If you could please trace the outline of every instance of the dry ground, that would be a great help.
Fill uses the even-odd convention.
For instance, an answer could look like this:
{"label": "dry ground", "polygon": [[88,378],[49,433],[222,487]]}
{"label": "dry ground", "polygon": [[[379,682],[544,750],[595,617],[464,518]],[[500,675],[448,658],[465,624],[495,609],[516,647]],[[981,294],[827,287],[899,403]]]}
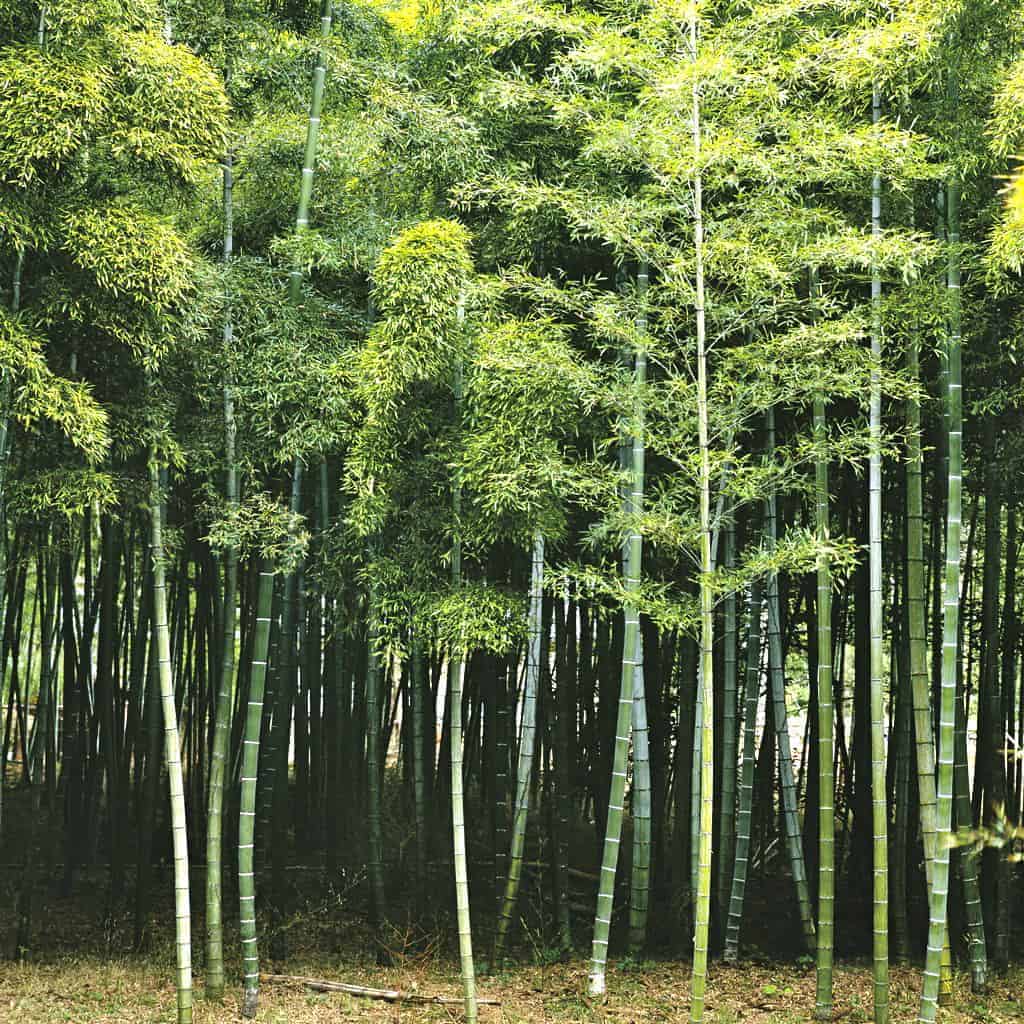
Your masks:
{"label": "dry ground", "polygon": [[[688,964],[667,962],[612,967],[606,1000],[586,999],[586,963],[574,962],[543,967],[524,967],[480,980],[480,995],[501,999],[500,1007],[480,1007],[481,1024],[683,1024],[688,1020]],[[0,964],[0,1021],[12,1024],[169,1024],[175,1019],[171,960],[160,957],[108,961],[74,957],[39,965]],[[790,1024],[810,1020],[814,1002],[814,972],[808,966],[752,965],[714,966],[709,987],[707,1020],[712,1024]],[[268,1024],[427,1024],[455,1022],[462,1019],[461,1006],[387,1004],[341,994],[319,994],[298,986],[264,983],[258,1020]],[[383,968],[348,963],[301,960],[289,965],[295,973],[431,995],[458,996],[459,988],[455,964],[435,963]],[[972,998],[964,978],[957,977],[955,1004],[939,1016],[945,1024],[998,1023],[1024,1020],[1024,971],[996,979],[985,1001]],[[871,1019],[870,968],[843,964],[837,971],[836,1019],[854,1024]],[[916,1018],[919,971],[901,966],[892,971],[892,1021],[909,1022]],[[239,1021],[239,999],[234,989],[221,1005],[206,1004],[197,978],[195,1024]]]}

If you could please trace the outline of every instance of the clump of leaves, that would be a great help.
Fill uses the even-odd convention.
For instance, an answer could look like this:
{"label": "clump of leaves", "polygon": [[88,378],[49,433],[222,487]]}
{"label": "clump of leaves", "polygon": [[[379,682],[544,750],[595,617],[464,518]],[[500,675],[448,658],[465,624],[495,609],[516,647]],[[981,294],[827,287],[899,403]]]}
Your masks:
{"label": "clump of leaves", "polygon": [[304,517],[291,511],[267,492],[258,492],[249,496],[236,507],[227,509],[211,523],[206,539],[214,551],[222,551],[233,546],[241,557],[256,554],[282,574],[293,571],[305,556],[309,542],[309,534],[304,525]]}

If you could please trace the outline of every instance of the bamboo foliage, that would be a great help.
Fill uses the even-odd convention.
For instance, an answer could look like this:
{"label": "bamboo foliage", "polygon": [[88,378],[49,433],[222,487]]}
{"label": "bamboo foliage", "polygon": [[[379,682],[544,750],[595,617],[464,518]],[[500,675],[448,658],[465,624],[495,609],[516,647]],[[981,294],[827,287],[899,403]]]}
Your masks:
{"label": "bamboo foliage", "polygon": [[[382,957],[399,921],[424,928],[453,896],[466,1017],[477,1015],[469,884],[483,883],[497,969],[512,964],[517,926],[544,956],[572,957],[578,900],[596,898],[587,987],[602,996],[618,942],[638,972],[649,941],[693,944],[692,1021],[718,1012],[712,957],[775,941],[787,900],[817,965],[814,1017],[833,1017],[844,968],[837,951],[872,956],[876,1021],[889,1020],[888,953],[913,958],[925,885],[930,907],[921,1021],[951,997],[954,952],[979,990],[1008,958],[1017,894],[995,849],[1017,851],[1024,771],[1007,752],[1023,744],[1015,491],[1022,370],[1011,355],[1024,246],[1019,182],[1005,205],[993,183],[1024,140],[1024,77],[1009,9],[904,4],[898,11],[779,3],[584,10],[500,0],[441,13],[284,2],[246,7],[245,31],[233,24],[232,0],[157,5],[125,21],[117,3],[0,3],[0,735],[0,838],[10,842],[11,806],[29,810],[11,939],[27,960],[62,923],[39,912],[46,858],[62,858],[62,894],[73,900],[89,868],[104,867],[103,935],[116,942],[117,897],[132,878],[136,946],[158,939],[161,774],[170,762],[180,1015],[191,1003],[183,814],[205,855],[206,995],[217,1000],[231,981],[221,846],[237,837],[242,1014],[257,1013],[262,956],[281,961],[322,880],[343,897],[333,918],[374,918]],[[813,675],[800,745],[793,710],[808,681],[787,678],[805,654]],[[589,828],[603,844],[596,878],[578,856]],[[940,232],[928,233],[935,182],[945,175]],[[985,46],[948,45],[951,24]],[[451,857],[454,888],[431,884]],[[900,101],[900,117],[882,117],[882,97]],[[947,416],[923,399],[938,384]],[[751,898],[770,912],[752,928]]]}

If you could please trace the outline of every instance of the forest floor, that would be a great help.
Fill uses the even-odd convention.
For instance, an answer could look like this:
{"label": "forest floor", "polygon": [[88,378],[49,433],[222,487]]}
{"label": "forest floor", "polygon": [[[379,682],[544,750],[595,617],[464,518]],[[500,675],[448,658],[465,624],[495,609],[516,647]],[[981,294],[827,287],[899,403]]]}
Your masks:
{"label": "forest floor", "polygon": [[[172,880],[168,863],[155,864],[143,953],[134,953],[134,867],[129,867],[122,886],[112,894],[108,869],[97,863],[77,869],[72,896],[62,896],[64,844],[59,829],[40,830],[33,875],[31,948],[26,962],[13,961],[18,901],[24,875],[23,850],[28,839],[27,796],[23,789],[6,792],[4,846],[10,853],[0,863],[0,1024],[174,1024],[175,1012]],[[365,908],[363,873],[340,873],[330,885],[323,870],[297,866],[290,873],[291,907],[279,930],[288,945],[281,962],[271,961],[272,940],[262,935],[263,970],[455,1000],[449,1004],[396,1004],[343,994],[314,992],[300,983],[265,982],[256,1024],[456,1024],[463,1020],[451,908],[440,907],[414,925],[393,924],[384,936],[390,967],[378,966],[378,948]],[[612,960],[605,999],[587,998],[586,915],[594,894],[581,888],[577,958],[559,963],[540,937],[553,930],[545,915],[547,888],[541,876],[527,873],[521,902],[525,920],[510,967],[478,978],[479,995],[500,1004],[480,1006],[480,1024],[686,1024],[689,1018],[690,961],[663,956],[649,961]],[[712,964],[707,997],[707,1024],[796,1024],[814,1019],[815,972],[811,959],[798,956],[800,928],[792,902],[774,869],[752,872],[738,965]],[[836,1022],[858,1024],[872,1019],[871,964],[849,954],[864,948],[865,935],[853,886],[837,904]],[[953,1004],[940,1012],[939,1024],[1006,1024],[1024,1021],[1024,934],[1016,935],[1017,966],[1007,975],[993,976],[987,996],[973,997],[966,973],[956,974]],[[195,1024],[237,1024],[241,1017],[235,893],[226,890],[225,955],[230,989],[220,1005],[204,1000],[201,968],[205,931],[202,915],[203,868],[193,866],[193,954],[195,958]],[[891,974],[892,1024],[916,1022],[921,976],[920,966],[893,966]],[[678,948],[679,937],[665,925],[676,917],[666,907],[651,929],[656,949]],[[395,912],[420,898],[416,892],[398,887],[390,900]],[[450,868],[440,867],[436,894],[450,891]],[[478,956],[486,949],[486,928],[480,927]],[[922,927],[921,908],[916,906],[916,930]]]}
{"label": "forest floor", "polygon": [[[480,1024],[681,1024],[688,1020],[689,964],[662,962],[612,966],[605,1000],[585,997],[587,965],[581,960],[550,966],[526,966],[480,979],[479,996],[499,1000],[501,1005],[480,1007]],[[0,964],[0,1020],[7,1024],[169,1024],[176,1018],[171,949],[167,956],[108,960],[72,957],[42,964]],[[808,966],[743,964],[712,966],[705,1019],[711,1024],[792,1024],[813,1019],[814,971]],[[341,993],[317,993],[297,984],[266,983],[262,987],[258,1020],[268,1024],[335,1024],[359,1021],[368,1024],[447,1024],[463,1019],[461,1005],[390,1004]],[[455,964],[436,963],[383,968],[320,960],[291,961],[288,968],[296,974],[433,996],[459,997],[459,979]],[[995,979],[984,1001],[971,996],[966,977],[957,977],[954,1004],[940,1014],[940,1022],[995,1024],[1024,1020],[1024,971]],[[839,964],[836,979],[836,1020],[854,1024],[871,1020],[871,979],[868,965]],[[915,1021],[921,973],[915,968],[893,967],[891,982],[893,1023]],[[239,997],[233,989],[220,1005],[203,1001],[200,979],[196,981],[195,1024],[239,1021]]]}

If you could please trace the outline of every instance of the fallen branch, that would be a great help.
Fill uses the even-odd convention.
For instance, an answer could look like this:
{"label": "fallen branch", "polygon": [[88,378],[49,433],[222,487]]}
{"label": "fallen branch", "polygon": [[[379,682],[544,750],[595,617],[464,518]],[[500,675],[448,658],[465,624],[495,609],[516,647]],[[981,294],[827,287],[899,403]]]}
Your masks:
{"label": "fallen branch", "polygon": [[[396,1003],[430,1004],[441,1005],[460,1005],[465,1001],[460,997],[434,996],[402,992],[398,990],[374,988],[346,983],[291,975],[260,974],[261,981],[276,983],[286,983],[300,984],[315,991],[324,992],[340,992],[354,996]],[[478,1005],[500,1005],[500,1000],[477,997]]]}

